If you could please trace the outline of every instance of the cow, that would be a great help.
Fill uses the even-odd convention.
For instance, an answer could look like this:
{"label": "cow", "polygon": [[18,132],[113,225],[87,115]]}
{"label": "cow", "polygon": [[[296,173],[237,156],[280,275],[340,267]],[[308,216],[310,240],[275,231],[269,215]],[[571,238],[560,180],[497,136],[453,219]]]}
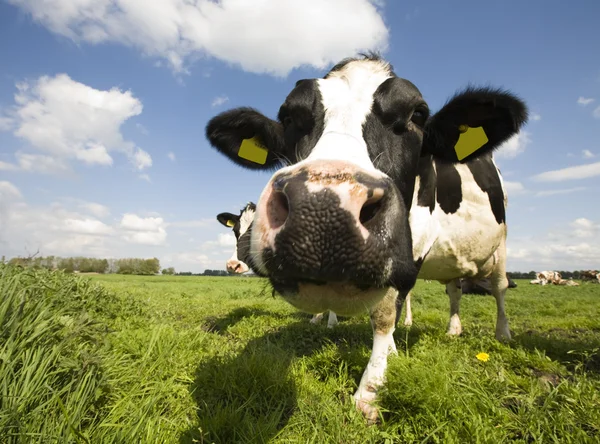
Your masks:
{"label": "cow", "polygon": [[212,117],[205,129],[210,145],[238,165],[253,170],[276,170],[262,192],[257,204],[250,245],[253,266],[268,277],[275,290],[293,306],[313,314],[329,309],[347,317],[369,310],[373,332],[372,353],[354,396],[356,407],[373,423],[379,414],[374,402],[379,388],[385,381],[388,354],[397,353],[393,335],[397,315],[396,299],[404,300],[418,278],[437,280],[446,285],[450,301],[449,335],[458,335],[463,331],[459,317],[460,278],[490,278],[497,307],[496,338],[503,341],[511,338],[503,300],[508,284],[506,273],[506,195],[501,175],[493,160],[493,151],[514,135],[528,121],[526,103],[508,90],[470,86],[454,94],[433,116],[418,87],[395,74],[392,65],[374,53],[342,60],[321,79],[300,79],[284,101],[275,121],[249,106],[233,109]]}
{"label": "cow", "polygon": [[[250,240],[250,235],[256,207],[255,203],[249,201],[238,215],[227,212],[219,213],[216,218],[222,225],[232,228],[236,241],[234,251],[230,259],[226,263],[227,272],[234,274],[240,274],[245,273],[251,270],[257,274],[261,274],[250,267],[251,261],[249,248]],[[330,310],[328,320],[327,327],[332,328],[339,323],[335,312]],[[315,324],[319,324],[323,318],[324,313],[317,313],[311,318],[310,323]]]}
{"label": "cow", "polygon": [[562,280],[562,276],[559,272],[553,271],[543,271],[536,273],[536,279],[529,282],[532,284],[538,284],[543,286],[549,284],[556,284]]}
{"label": "cow", "polygon": [[587,281],[595,283],[600,283],[600,272],[599,272],[595,270],[587,270],[581,272],[580,275],[582,281]]}
{"label": "cow", "polygon": [[[469,294],[488,295],[492,295],[492,286],[489,278],[485,278],[483,279],[461,279],[461,290],[462,294]],[[508,288],[516,288],[517,284],[511,279],[507,276],[508,284]]]}

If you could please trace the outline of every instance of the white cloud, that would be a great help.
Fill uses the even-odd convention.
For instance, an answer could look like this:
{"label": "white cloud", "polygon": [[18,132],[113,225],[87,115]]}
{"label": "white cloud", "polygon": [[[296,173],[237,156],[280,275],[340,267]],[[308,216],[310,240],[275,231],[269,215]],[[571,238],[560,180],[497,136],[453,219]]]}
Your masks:
{"label": "white cloud", "polygon": [[143,218],[133,213],[126,213],[121,220],[120,226],[125,232],[123,237],[127,242],[148,245],[162,245],[165,243],[167,234],[165,229],[166,224],[162,217],[147,217]]}
{"label": "white cloud", "polygon": [[88,218],[84,219],[65,219],[64,222],[65,231],[80,234],[99,235],[112,233],[112,228],[102,222],[94,219]]}
{"label": "white cloud", "polygon": [[174,162],[176,159],[176,157],[174,153],[173,152],[169,152],[168,151],[167,156],[170,160]]}
{"label": "white cloud", "polygon": [[533,112],[530,117],[532,121],[540,121],[542,118],[540,114]]}
{"label": "white cloud", "polygon": [[583,158],[588,159],[594,158],[595,156],[595,154],[591,152],[592,151],[586,149],[582,151]]}
{"label": "white cloud", "polygon": [[596,268],[600,260],[600,251],[595,240],[600,234],[600,224],[585,218],[579,218],[544,235],[522,238],[518,238],[509,236],[507,249],[509,270],[518,270],[522,271],[548,269],[570,270]]}
{"label": "white cloud", "polygon": [[247,71],[285,76],[293,69],[305,65],[321,68],[344,57],[362,50],[375,49],[385,50],[387,46],[388,30],[377,8],[380,0],[287,0],[264,0],[257,2],[238,0],[222,0],[218,2],[211,0],[167,0],[142,3],[138,0],[9,0],[30,14],[34,20],[41,23],[53,32],[67,37],[77,42],[82,41],[92,43],[115,42],[138,49],[142,54],[165,60],[175,72],[185,72],[189,60],[208,55],[238,66]]}
{"label": "white cloud", "polygon": [[137,147],[131,158],[131,161],[135,168],[140,171],[152,166],[152,159],[150,155],[145,151]]}
{"label": "white cloud", "polygon": [[568,194],[576,192],[583,191],[587,189],[586,187],[574,187],[572,188],[565,189],[551,190],[547,190],[538,192],[534,195],[537,197],[545,197],[549,196],[558,195]]}
{"label": "white cloud", "polygon": [[107,217],[110,213],[110,209],[102,204],[91,202],[82,202],[79,206],[93,215],[99,218]]}
{"label": "white cloud", "polygon": [[523,185],[519,182],[504,181],[504,187],[508,195],[515,194],[519,194],[524,192],[525,190]]}
{"label": "white cloud", "polygon": [[120,224],[122,228],[132,231],[156,231],[164,225],[164,220],[160,217],[149,217],[143,218],[135,214],[131,213],[126,213],[121,220]]}
{"label": "white cloud", "polygon": [[21,198],[22,196],[19,190],[16,186],[11,183],[7,181],[0,181],[0,201],[5,201],[17,199]]}
{"label": "white cloud", "polygon": [[[142,170],[151,166],[152,162],[150,155],[130,141],[125,140],[120,131],[122,124],[130,118],[142,113],[142,103],[129,91],[122,91],[116,88],[108,90],[98,90],[73,80],[67,74],[59,74],[53,77],[43,76],[34,82],[22,82],[17,84],[17,92],[15,96],[15,106],[9,111],[14,121],[14,135],[28,142],[31,147],[45,154],[17,153],[18,163],[11,168],[27,171],[54,172],[69,170],[67,161],[74,159],[89,165],[113,165],[113,160],[109,152],[113,151],[125,154],[136,170]],[[47,158],[31,158],[42,155]],[[28,158],[36,161],[28,163]],[[39,166],[40,161],[45,166]]]}
{"label": "white cloud", "polygon": [[88,148],[80,150],[75,153],[75,157],[80,160],[87,164],[112,165],[113,163],[113,159],[108,153],[106,147],[100,144],[90,144]]}
{"label": "white cloud", "polygon": [[571,235],[581,238],[595,238],[600,231],[600,225],[598,225],[586,218],[579,218],[570,223],[574,230]]}
{"label": "white cloud", "polygon": [[229,98],[227,96],[223,95],[222,96],[218,96],[214,98],[211,104],[211,107],[215,107],[220,106],[224,104],[229,101]]}
{"label": "white cloud", "polygon": [[138,177],[143,180],[147,181],[147,182],[151,183],[151,180],[149,175],[147,174],[140,174]]}
{"label": "white cloud", "polygon": [[4,162],[0,162],[0,170],[13,171],[38,172],[49,174],[64,175],[71,172],[69,165],[61,159],[46,155],[34,154],[30,154],[21,152],[17,152],[15,155],[17,163],[15,164]]}
{"label": "white cloud", "polygon": [[525,151],[526,147],[531,143],[531,134],[526,131],[521,131],[513,136],[503,144],[499,148],[495,153],[495,157],[510,159],[514,158],[520,154]]}
{"label": "white cloud", "polygon": [[577,101],[578,104],[584,106],[586,106],[590,104],[596,100],[593,98],[586,98],[582,96],[580,96]]}
{"label": "white cloud", "polygon": [[593,115],[595,118],[600,119],[600,106],[599,106],[594,110]]}
{"label": "white cloud", "polygon": [[556,170],[546,172],[533,176],[531,180],[542,182],[558,182],[568,180],[584,179],[600,175],[600,162],[577,166]]}

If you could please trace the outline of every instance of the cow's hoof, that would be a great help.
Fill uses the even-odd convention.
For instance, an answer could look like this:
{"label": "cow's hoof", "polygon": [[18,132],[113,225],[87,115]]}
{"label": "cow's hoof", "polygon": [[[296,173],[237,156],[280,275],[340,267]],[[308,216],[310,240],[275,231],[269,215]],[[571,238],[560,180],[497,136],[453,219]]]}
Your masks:
{"label": "cow's hoof", "polygon": [[355,399],[356,408],[361,411],[367,422],[370,425],[376,424],[379,418],[379,411],[377,407],[371,403],[374,401],[370,401],[363,399]]}
{"label": "cow's hoof", "polygon": [[496,333],[496,339],[501,342],[509,342],[511,339],[511,334],[509,330],[508,329],[504,330],[503,329],[501,330],[497,330]]}
{"label": "cow's hoof", "polygon": [[412,319],[410,319],[406,318],[404,322],[404,326],[409,327],[411,327],[413,322],[412,323]]}

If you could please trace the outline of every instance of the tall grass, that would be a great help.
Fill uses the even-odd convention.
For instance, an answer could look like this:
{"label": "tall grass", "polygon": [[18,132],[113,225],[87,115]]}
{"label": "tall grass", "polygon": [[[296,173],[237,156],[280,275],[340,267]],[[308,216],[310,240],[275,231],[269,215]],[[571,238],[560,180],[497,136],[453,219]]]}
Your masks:
{"label": "tall grass", "polygon": [[[390,358],[386,384],[378,401],[383,413],[380,425],[368,427],[351,400],[369,357],[372,339],[368,315],[342,320],[334,330],[309,324],[310,316],[298,312],[268,291],[264,280],[247,278],[99,276],[84,278],[57,272],[27,270],[0,265],[0,443],[162,443],[313,442],[317,443],[476,442],[597,442],[600,430],[600,286],[542,288],[519,281],[519,288],[508,291],[507,306],[514,340],[504,345],[494,339],[495,304],[491,297],[464,295],[461,310],[464,332],[458,339],[445,336],[449,304],[442,285],[419,282],[413,294],[414,325],[410,329],[400,328],[395,333],[399,356]],[[488,362],[480,362],[475,356],[483,350],[491,355]]]}

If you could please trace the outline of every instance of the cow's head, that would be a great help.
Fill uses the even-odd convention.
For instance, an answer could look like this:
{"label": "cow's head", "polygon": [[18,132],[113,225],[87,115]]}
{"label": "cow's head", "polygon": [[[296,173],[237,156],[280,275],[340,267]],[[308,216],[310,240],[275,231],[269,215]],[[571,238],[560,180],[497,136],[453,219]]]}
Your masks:
{"label": "cow's head", "polygon": [[223,225],[232,229],[236,239],[236,245],[233,254],[226,264],[227,271],[231,273],[236,273],[240,274],[249,271],[250,257],[250,250],[251,228],[255,213],[256,205],[252,202],[250,202],[241,210],[239,215],[226,212],[217,215],[217,220]]}
{"label": "cow's head", "polygon": [[469,88],[457,94],[432,116],[418,88],[407,80],[397,77],[388,63],[376,57],[367,56],[359,59],[348,59],[338,64],[322,79],[300,80],[280,108],[276,121],[250,108],[239,108],[217,115],[207,124],[206,133],[211,144],[237,164],[252,169],[275,169],[283,164],[289,164],[274,174],[260,196],[252,232],[251,253],[255,265],[292,304],[308,311],[331,309],[342,314],[370,305],[384,294],[375,290],[391,286],[403,290],[411,289],[419,272],[413,256],[409,214],[419,161],[431,161],[432,157],[450,162],[462,162],[490,152],[518,131],[527,118],[526,106],[510,93],[488,88]]}

